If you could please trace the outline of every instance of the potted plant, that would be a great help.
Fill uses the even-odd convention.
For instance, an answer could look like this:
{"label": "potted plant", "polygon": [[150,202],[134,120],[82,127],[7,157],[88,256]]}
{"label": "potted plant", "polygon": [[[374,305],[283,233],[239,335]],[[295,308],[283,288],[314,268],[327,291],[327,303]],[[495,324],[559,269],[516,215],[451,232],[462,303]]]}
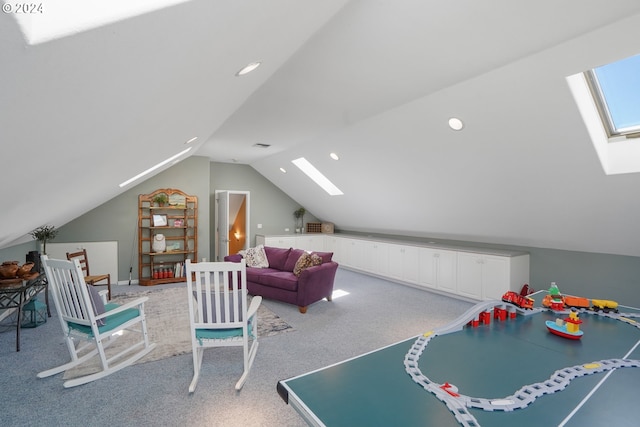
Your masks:
{"label": "potted plant", "polygon": [[166,194],[162,193],[160,193],[153,197],[153,202],[162,207],[163,206],[168,202],[168,197]]}
{"label": "potted plant", "polygon": [[[295,210],[293,214],[296,219],[296,222],[295,226],[296,232],[302,232],[302,231],[304,227],[304,222],[303,217],[306,212],[305,208],[301,207],[299,209]],[[298,220],[300,223],[300,227],[298,227]]]}
{"label": "potted plant", "polygon": [[56,229],[55,226],[46,225],[37,228],[29,233],[33,238],[41,243],[42,249],[43,254],[46,254],[46,245],[47,241],[52,240],[55,238],[59,230]]}

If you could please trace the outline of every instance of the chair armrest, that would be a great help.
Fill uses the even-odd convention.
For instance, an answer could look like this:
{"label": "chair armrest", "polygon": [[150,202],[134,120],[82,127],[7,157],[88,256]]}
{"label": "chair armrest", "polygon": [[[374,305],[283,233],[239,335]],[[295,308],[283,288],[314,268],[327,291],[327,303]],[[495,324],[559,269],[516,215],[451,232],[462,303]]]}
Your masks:
{"label": "chair armrest", "polygon": [[247,311],[247,318],[250,318],[249,319],[255,315],[260,305],[262,300],[262,296],[253,296],[249,307]]}
{"label": "chair armrest", "polygon": [[336,262],[331,261],[317,266],[313,266],[306,269],[301,272],[298,282],[297,303],[300,306],[305,306],[326,297],[330,299],[333,291],[335,277],[338,267]]}
{"label": "chair armrest", "polygon": [[325,263],[319,265],[306,268],[301,273],[299,277],[299,283],[304,284],[308,282],[314,282],[319,280],[333,284],[334,278],[339,265],[336,262],[333,261]]}
{"label": "chair armrest", "polygon": [[121,312],[134,307],[141,306],[144,302],[148,301],[149,297],[141,297],[134,300],[119,306],[117,308],[107,311],[104,313],[97,316],[96,315],[96,319],[106,318],[110,316]]}

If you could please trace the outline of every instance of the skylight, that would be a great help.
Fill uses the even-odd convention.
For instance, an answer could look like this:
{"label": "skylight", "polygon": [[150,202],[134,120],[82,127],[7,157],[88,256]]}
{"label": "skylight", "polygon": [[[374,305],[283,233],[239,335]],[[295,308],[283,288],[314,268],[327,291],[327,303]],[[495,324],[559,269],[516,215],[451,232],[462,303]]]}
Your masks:
{"label": "skylight", "polygon": [[587,73],[592,92],[610,136],[640,134],[640,54],[619,61],[596,68]]}
{"label": "skylight", "polygon": [[640,134],[640,69],[640,55],[567,77],[568,83],[604,171],[607,175],[640,172],[640,140],[636,139]]}
{"label": "skylight", "polygon": [[136,181],[145,176],[160,168],[177,159],[185,154],[190,151],[194,147],[188,147],[188,148],[169,158],[155,165],[150,168],[127,180],[118,185],[120,187],[124,187],[135,181]]}
{"label": "skylight", "polygon": [[[20,3],[10,0],[3,0],[3,13],[8,13],[16,19],[28,44],[33,45],[74,34],[163,8],[186,2],[191,0],[49,0],[33,3]],[[42,6],[34,8],[23,8],[31,5]]]}
{"label": "skylight", "polygon": [[291,161],[294,164],[329,194],[333,196],[336,195],[343,195],[343,192],[336,186],[325,176],[316,168],[308,161],[303,157]]}

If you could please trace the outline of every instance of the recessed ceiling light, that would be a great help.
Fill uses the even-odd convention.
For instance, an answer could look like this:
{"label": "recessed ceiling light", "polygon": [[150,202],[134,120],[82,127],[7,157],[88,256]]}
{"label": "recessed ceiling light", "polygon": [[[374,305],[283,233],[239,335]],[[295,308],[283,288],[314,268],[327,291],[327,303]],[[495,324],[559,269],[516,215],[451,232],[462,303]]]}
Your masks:
{"label": "recessed ceiling light", "polygon": [[253,71],[258,68],[261,64],[261,62],[252,62],[244,67],[236,73],[236,76],[242,76],[247,74]]}
{"label": "recessed ceiling light", "polygon": [[339,160],[339,156],[335,153],[331,152],[333,153],[330,153],[330,157],[334,160]]}
{"label": "recessed ceiling light", "polygon": [[282,167],[279,168],[282,173],[287,173],[287,171]]}
{"label": "recessed ceiling light", "polygon": [[453,117],[449,119],[448,123],[450,128],[457,131],[462,130],[464,126],[463,121],[458,118]]}

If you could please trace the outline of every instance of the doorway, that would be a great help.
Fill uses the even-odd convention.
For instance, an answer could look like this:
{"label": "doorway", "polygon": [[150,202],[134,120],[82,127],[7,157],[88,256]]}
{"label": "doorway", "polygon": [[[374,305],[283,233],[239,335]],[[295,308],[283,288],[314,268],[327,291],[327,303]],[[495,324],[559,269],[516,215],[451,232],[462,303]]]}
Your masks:
{"label": "doorway", "polygon": [[215,226],[216,234],[216,261],[223,261],[225,256],[229,254],[234,254],[249,247],[251,241],[250,234],[250,191],[215,190],[216,216]]}

